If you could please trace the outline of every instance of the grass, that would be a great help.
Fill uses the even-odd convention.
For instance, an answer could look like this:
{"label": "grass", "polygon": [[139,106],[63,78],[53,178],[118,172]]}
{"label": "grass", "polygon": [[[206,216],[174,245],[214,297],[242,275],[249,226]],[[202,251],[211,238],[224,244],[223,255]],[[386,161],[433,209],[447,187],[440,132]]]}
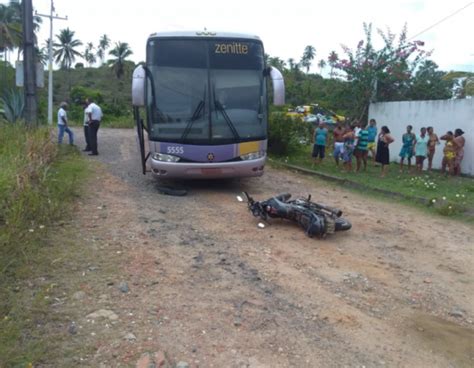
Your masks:
{"label": "grass", "polygon": [[[305,146],[288,157],[275,157],[276,162],[288,163],[335,177],[348,180],[362,185],[367,188],[373,188],[398,193],[408,198],[413,197],[424,199],[428,205],[424,205],[419,202],[411,202],[419,206],[428,207],[429,211],[448,216],[465,217],[466,212],[472,213],[474,206],[474,179],[467,177],[447,177],[438,172],[424,172],[420,174],[414,173],[408,173],[406,167],[404,172],[400,174],[398,164],[392,163],[389,168],[389,172],[385,178],[380,178],[380,167],[374,167],[373,162],[370,158],[366,172],[362,171],[349,173],[342,170],[342,163],[337,167],[329,150],[322,164],[313,164],[311,156],[311,146]],[[355,171],[355,157],[352,164]]]}
{"label": "grass", "polygon": [[47,297],[52,286],[44,283],[32,290],[24,286],[43,272],[51,272],[51,261],[57,251],[51,245],[48,240],[54,226],[71,212],[71,204],[79,194],[82,182],[87,176],[88,170],[87,165],[75,148],[66,145],[59,147],[52,141],[49,128],[29,129],[19,125],[0,125],[0,213],[0,296],[0,367],[27,367],[30,362],[38,361],[47,349],[38,329],[50,309],[51,300]]}
{"label": "grass", "polygon": [[[132,115],[115,116],[111,116],[104,114],[103,120],[101,122],[101,127],[110,128],[135,128],[135,121]],[[82,127],[83,125],[83,120],[78,120],[70,119],[69,122],[71,126]]]}
{"label": "grass", "polygon": [[[101,128],[135,128],[135,122],[132,116],[123,116],[119,117],[104,117],[104,120],[100,123]],[[80,121],[75,121],[73,120],[69,122],[71,126],[82,127],[84,122]]]}

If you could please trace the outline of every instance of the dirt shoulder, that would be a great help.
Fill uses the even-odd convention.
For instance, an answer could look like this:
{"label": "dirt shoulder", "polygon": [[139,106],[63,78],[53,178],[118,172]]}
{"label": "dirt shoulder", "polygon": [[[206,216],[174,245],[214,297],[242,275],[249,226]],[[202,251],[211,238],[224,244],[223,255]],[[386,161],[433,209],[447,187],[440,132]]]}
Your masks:
{"label": "dirt shoulder", "polygon": [[[61,301],[51,306],[54,321],[46,323],[45,334],[55,334],[61,338],[50,358],[40,366],[133,367],[144,353],[164,352],[171,365],[181,361],[200,367],[267,367],[414,366],[421,367],[472,366],[474,357],[472,320],[474,315],[473,229],[466,225],[427,215],[413,208],[371,199],[298,174],[269,168],[262,178],[223,182],[181,183],[190,190],[186,197],[171,197],[158,194],[154,180],[139,173],[133,131],[108,130],[101,133],[97,174],[90,181],[85,195],[78,203],[73,220],[55,235],[70,248],[70,256],[62,260],[62,271],[48,276],[48,281],[57,285],[50,296]],[[257,221],[235,197],[244,189],[260,200],[285,190],[297,195],[312,194],[316,200],[341,208],[353,225],[353,230],[320,240],[307,238],[297,226],[278,221],[264,229],[256,228]]]}

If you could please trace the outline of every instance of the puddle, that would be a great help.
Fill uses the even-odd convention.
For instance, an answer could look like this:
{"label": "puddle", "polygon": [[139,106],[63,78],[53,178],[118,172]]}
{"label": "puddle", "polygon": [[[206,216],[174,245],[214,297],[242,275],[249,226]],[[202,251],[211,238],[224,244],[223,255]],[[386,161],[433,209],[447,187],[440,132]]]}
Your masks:
{"label": "puddle", "polygon": [[467,367],[472,368],[474,365],[474,330],[456,324],[437,317],[419,314],[414,317],[414,328],[418,335],[428,346],[432,351],[440,353],[457,367]]}

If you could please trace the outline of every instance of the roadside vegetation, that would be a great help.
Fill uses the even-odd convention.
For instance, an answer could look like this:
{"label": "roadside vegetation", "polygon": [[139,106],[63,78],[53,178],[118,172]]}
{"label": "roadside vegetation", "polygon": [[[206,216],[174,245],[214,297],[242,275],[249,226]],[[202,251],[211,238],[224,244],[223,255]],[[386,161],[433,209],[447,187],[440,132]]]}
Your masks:
{"label": "roadside vegetation", "polygon": [[61,222],[70,214],[73,201],[77,198],[81,190],[81,183],[87,176],[88,170],[87,165],[75,148],[70,146],[58,147],[51,139],[50,130],[45,128],[29,129],[22,125],[5,124],[0,122],[0,199],[0,296],[0,366],[20,366],[24,367],[44,354],[46,349],[38,328],[43,323],[45,315],[50,312],[49,306],[52,301],[48,299],[47,294],[52,285],[35,288],[25,287],[46,270],[53,268],[51,263],[60,246],[49,242],[49,237]]}

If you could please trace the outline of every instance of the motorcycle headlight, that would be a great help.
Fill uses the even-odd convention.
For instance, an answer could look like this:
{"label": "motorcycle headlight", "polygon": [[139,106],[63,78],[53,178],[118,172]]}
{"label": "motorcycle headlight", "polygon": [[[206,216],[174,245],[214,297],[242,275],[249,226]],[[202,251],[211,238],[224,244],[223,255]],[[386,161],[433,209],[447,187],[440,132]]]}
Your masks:
{"label": "motorcycle headlight", "polygon": [[153,153],[152,156],[153,159],[158,161],[169,162],[178,162],[180,159],[181,158],[173,155],[164,154],[160,153]]}
{"label": "motorcycle headlight", "polygon": [[249,160],[253,160],[258,159],[265,156],[266,151],[256,151],[258,152],[253,152],[246,154],[240,156],[241,160],[245,160],[243,161]]}

